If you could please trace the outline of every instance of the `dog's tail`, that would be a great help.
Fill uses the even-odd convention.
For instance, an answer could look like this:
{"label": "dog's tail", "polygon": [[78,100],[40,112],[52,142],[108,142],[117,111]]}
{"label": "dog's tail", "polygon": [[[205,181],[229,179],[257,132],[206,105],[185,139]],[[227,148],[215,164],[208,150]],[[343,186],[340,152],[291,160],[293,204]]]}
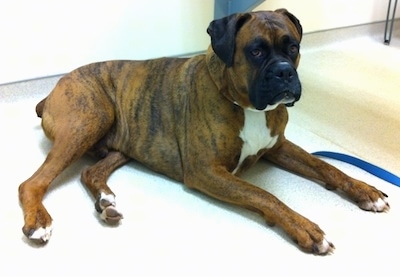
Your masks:
{"label": "dog's tail", "polygon": [[47,97],[45,98],[39,102],[36,106],[36,113],[38,117],[42,117],[43,111],[43,110]]}

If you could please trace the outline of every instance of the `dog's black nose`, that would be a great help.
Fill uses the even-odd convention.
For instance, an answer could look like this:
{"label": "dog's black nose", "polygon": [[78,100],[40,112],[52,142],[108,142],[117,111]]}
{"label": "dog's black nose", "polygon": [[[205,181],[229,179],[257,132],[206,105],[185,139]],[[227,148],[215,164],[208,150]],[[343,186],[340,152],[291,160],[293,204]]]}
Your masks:
{"label": "dog's black nose", "polygon": [[290,83],[295,77],[297,75],[295,70],[292,65],[287,62],[278,62],[274,68],[274,76],[279,79],[288,83]]}

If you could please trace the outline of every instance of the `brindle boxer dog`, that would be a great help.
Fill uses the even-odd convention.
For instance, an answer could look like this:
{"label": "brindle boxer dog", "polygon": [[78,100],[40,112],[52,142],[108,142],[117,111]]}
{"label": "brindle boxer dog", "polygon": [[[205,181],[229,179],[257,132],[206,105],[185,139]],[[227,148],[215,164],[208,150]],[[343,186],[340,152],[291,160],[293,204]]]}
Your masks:
{"label": "brindle boxer dog", "polygon": [[302,35],[302,28],[297,18],[284,9],[272,11],[237,14],[211,22],[207,31],[211,38],[211,46],[206,54],[187,59],[170,58],[142,61],[112,61],[90,64],[77,69],[62,78],[48,97],[37,105],[37,113],[42,119],[42,125],[46,135],[55,142],[45,161],[33,176],[19,186],[19,196],[24,213],[25,224],[22,232],[30,239],[45,242],[51,237],[52,219],[42,203],[43,196],[52,182],[65,168],[88,152],[101,159],[98,163],[82,172],[82,181],[97,200],[95,206],[102,219],[111,224],[116,223],[123,217],[116,208],[115,196],[106,183],[108,177],[115,169],[133,159],[137,160],[155,171],[170,177],[219,200],[254,210],[263,216],[268,224],[280,226],[304,251],[324,254],[333,251],[334,247],[319,226],[294,211],[268,192],[239,178],[240,174],[260,158],[264,158],[300,175],[323,182],[329,189],[340,189],[362,209],[379,212],[388,210],[387,195],[373,187],[350,177],[298,147],[285,138],[284,131],[288,118],[286,106],[291,106],[300,99],[301,87],[296,70],[300,59],[299,46]]}

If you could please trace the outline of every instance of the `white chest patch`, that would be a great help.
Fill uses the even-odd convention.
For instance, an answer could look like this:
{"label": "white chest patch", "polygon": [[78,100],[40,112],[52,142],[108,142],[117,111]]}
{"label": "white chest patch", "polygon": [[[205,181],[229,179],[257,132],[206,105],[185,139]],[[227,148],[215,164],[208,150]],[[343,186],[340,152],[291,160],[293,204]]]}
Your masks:
{"label": "white chest patch", "polygon": [[244,109],[244,125],[239,135],[243,142],[241,153],[238,164],[232,173],[235,174],[242,164],[245,159],[250,156],[255,155],[262,149],[268,148],[272,148],[275,144],[277,142],[278,136],[272,137],[270,131],[267,127],[266,117],[264,112],[254,111]]}

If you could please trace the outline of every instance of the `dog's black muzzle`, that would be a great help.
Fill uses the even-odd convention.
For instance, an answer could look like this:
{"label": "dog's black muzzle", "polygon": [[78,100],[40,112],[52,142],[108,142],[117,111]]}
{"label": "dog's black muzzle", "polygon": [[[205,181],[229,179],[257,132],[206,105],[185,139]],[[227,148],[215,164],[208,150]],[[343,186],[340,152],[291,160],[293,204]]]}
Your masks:
{"label": "dog's black muzzle", "polygon": [[282,103],[288,106],[293,106],[295,102],[300,99],[301,91],[301,87],[296,69],[288,62],[284,61],[280,61],[275,64],[271,70],[273,75],[274,81],[276,87],[276,95],[272,99],[270,105],[273,105],[277,103]]}
{"label": "dog's black muzzle", "polygon": [[278,61],[268,66],[264,77],[257,80],[254,84],[253,88],[250,92],[250,100],[254,107],[259,110],[263,110],[270,106],[278,104],[284,104],[287,106],[293,106],[295,102],[299,100],[301,95],[301,86],[297,72],[293,65],[286,61]]}

